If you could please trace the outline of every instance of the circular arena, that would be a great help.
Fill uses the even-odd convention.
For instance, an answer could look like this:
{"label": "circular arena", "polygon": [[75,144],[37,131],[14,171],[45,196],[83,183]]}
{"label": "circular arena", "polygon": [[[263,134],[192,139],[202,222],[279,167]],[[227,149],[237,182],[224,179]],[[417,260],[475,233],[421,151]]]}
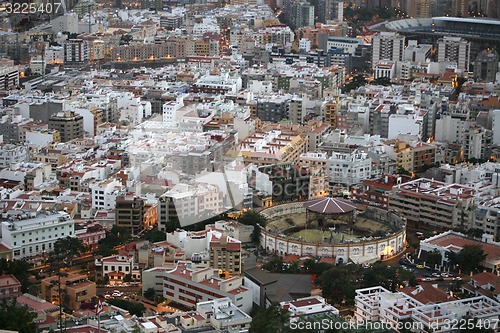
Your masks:
{"label": "circular arena", "polygon": [[268,252],[283,256],[291,255],[335,258],[336,263],[354,262],[358,264],[369,263],[389,258],[402,252],[406,246],[406,222],[404,218],[394,212],[374,207],[356,204],[351,201],[338,198],[327,197],[304,202],[295,202],[274,206],[260,211],[268,220],[266,227],[261,229],[260,246]]}

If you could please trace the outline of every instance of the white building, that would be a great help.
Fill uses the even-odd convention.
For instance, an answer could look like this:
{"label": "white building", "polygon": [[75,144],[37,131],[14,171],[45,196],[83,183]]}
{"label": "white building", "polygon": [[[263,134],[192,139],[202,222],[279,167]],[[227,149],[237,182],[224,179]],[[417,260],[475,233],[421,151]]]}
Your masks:
{"label": "white building", "polygon": [[371,160],[366,153],[362,153],[357,150],[351,153],[334,153],[327,163],[327,171],[329,178],[330,186],[344,186],[349,187],[355,184],[361,183],[363,180],[371,178]]}
{"label": "white building", "polygon": [[64,60],[64,48],[61,46],[51,46],[45,49],[45,60],[47,64],[63,64]]}
{"label": "white building", "polygon": [[250,316],[232,302],[230,298],[226,297],[227,298],[220,298],[209,301],[197,303],[196,310],[200,315],[209,320],[211,325],[219,332],[236,333],[247,332],[250,327],[252,319]]}
{"label": "white building", "polygon": [[382,61],[378,63],[373,65],[374,67],[374,78],[377,79],[382,78],[386,78],[393,79],[395,75],[396,70],[396,66],[394,62],[390,61]]}
{"label": "white building", "polygon": [[123,281],[123,277],[128,274],[132,275],[132,279],[136,279],[140,278],[140,273],[135,267],[134,256],[128,255],[116,255],[97,259],[95,259],[95,265],[98,276],[103,277],[107,276],[111,284],[119,284]]}
{"label": "white building", "polygon": [[56,240],[67,237],[75,237],[74,222],[72,218],[65,212],[38,214],[34,212],[29,213],[15,212],[20,214],[13,215],[10,220],[2,223],[1,227],[2,235],[2,243],[13,250],[14,259],[18,259],[30,256],[34,256],[53,251],[53,245]]}
{"label": "white building", "polygon": [[239,75],[231,76],[229,72],[223,72],[219,75],[205,75],[199,78],[193,86],[193,89],[197,89],[204,92],[209,91],[224,91],[235,94],[239,92],[242,88],[242,80]]}
{"label": "white building", "polygon": [[179,262],[175,268],[166,272],[164,278],[164,282],[163,294],[164,298],[174,301],[188,307],[192,307],[201,301],[210,301],[217,298],[223,298],[228,297],[238,308],[247,313],[251,311],[252,307],[252,291],[243,285],[243,277],[235,276],[224,279],[219,276],[219,270],[210,268],[198,269],[193,268],[189,263]]}
{"label": "white building", "polygon": [[143,119],[151,116],[152,112],[151,106],[151,102],[147,101],[143,101],[138,97],[132,97],[124,107],[120,109],[120,116],[119,121],[127,121],[134,125],[142,123]]}
{"label": "white building", "polygon": [[361,323],[372,322],[381,322],[389,325],[393,328],[396,328],[398,323],[409,320],[414,322],[411,331],[424,332],[434,331],[447,332],[451,330],[446,330],[446,326],[455,321],[460,322],[461,319],[472,318],[484,323],[493,320],[497,320],[500,313],[500,303],[497,302],[485,296],[476,297],[438,303],[431,302],[424,304],[409,295],[402,292],[391,292],[382,287],[373,287],[356,290],[355,305],[355,317],[356,321]]}
{"label": "white building", "polygon": [[372,66],[377,65],[381,60],[394,61],[401,61],[403,60],[405,41],[405,37],[394,32],[380,32],[375,35],[372,40]]}
{"label": "white building", "polygon": [[355,38],[335,37],[332,36],[328,38],[327,45],[327,49],[329,50],[333,48],[341,49],[345,52],[354,55],[356,50],[359,45],[363,45],[363,39],[361,38]]}
{"label": "white building", "polygon": [[224,208],[224,197],[223,192],[219,186],[204,183],[200,183],[193,186],[186,184],[178,184],[171,190],[167,192],[160,198],[159,213],[159,229],[164,228],[163,221],[167,222],[174,218],[178,219],[182,226],[186,226],[203,220],[210,217],[215,216],[223,212]]}
{"label": "white building", "polygon": [[205,17],[201,23],[198,23],[194,24],[193,29],[193,34],[198,35],[202,35],[206,33],[215,33],[220,34],[220,28],[215,17]]}
{"label": "white building", "polygon": [[116,197],[124,193],[125,189],[121,182],[115,179],[106,179],[106,180],[93,184],[89,186],[91,190],[91,200],[93,209],[102,210],[114,210],[116,206]]}
{"label": "white building", "polygon": [[80,39],[71,39],[64,42],[63,46],[64,56],[64,64],[77,64],[85,62],[89,60],[89,46],[88,41]]}
{"label": "white building", "polygon": [[334,307],[326,302],[325,298],[318,296],[311,296],[297,299],[293,301],[287,302],[281,302],[280,306],[290,312],[290,321],[293,322],[297,321],[301,319],[301,317],[306,317],[310,315],[321,314],[328,313],[334,315],[339,315],[339,310]]}
{"label": "white building", "polygon": [[310,40],[306,38],[302,38],[299,42],[299,49],[302,51],[309,52],[311,48],[311,42]]}
{"label": "white building", "polygon": [[456,63],[459,70],[465,71],[469,71],[470,55],[470,51],[471,43],[460,37],[445,36],[437,41],[438,47],[438,63],[445,62],[451,62]]}
{"label": "white building", "polygon": [[0,168],[4,168],[9,167],[13,164],[27,161],[28,155],[27,147],[25,146],[10,144],[2,144],[0,147]]}
{"label": "white building", "polygon": [[425,62],[431,55],[432,49],[432,45],[428,44],[418,44],[418,42],[414,40],[409,40],[407,46],[404,51],[404,60],[412,62]]}
{"label": "white building", "polygon": [[492,124],[493,138],[493,144],[500,145],[500,109],[498,109],[493,111],[493,120]]}
{"label": "white building", "polygon": [[394,139],[398,137],[398,135],[403,134],[417,135],[418,137],[422,137],[421,134],[421,117],[418,117],[414,112],[409,114],[393,114],[389,116],[388,139]]}

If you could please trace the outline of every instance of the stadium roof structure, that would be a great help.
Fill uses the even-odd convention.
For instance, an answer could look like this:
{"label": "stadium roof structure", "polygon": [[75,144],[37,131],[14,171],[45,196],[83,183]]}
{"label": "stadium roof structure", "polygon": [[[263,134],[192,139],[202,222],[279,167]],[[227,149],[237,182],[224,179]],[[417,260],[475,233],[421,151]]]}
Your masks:
{"label": "stadium roof structure", "polygon": [[333,197],[323,197],[325,198],[315,199],[304,203],[304,207],[308,210],[313,212],[325,214],[343,214],[351,212],[356,209],[356,205],[351,202],[350,201]]}

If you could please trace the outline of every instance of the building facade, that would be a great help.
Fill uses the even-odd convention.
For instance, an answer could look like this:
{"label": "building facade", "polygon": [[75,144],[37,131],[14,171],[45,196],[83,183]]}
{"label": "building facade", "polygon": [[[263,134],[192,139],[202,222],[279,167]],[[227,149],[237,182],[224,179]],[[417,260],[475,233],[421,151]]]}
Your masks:
{"label": "building facade", "polygon": [[64,212],[50,213],[32,213],[21,215],[21,220],[11,218],[10,220],[2,222],[2,242],[13,250],[14,259],[20,259],[25,257],[41,255],[48,252],[52,252],[54,249],[53,245],[56,240],[67,237],[75,237],[75,233],[74,222],[70,215]]}

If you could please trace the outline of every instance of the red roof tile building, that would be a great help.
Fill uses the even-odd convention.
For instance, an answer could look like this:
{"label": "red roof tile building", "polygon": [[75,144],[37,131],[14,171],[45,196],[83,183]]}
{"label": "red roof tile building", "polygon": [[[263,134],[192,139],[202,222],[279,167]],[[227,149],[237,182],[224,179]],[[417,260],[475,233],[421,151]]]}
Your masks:
{"label": "red roof tile building", "polygon": [[21,285],[19,281],[12,275],[8,274],[10,275],[4,275],[0,276],[0,299],[7,298],[15,298],[21,295]]}

